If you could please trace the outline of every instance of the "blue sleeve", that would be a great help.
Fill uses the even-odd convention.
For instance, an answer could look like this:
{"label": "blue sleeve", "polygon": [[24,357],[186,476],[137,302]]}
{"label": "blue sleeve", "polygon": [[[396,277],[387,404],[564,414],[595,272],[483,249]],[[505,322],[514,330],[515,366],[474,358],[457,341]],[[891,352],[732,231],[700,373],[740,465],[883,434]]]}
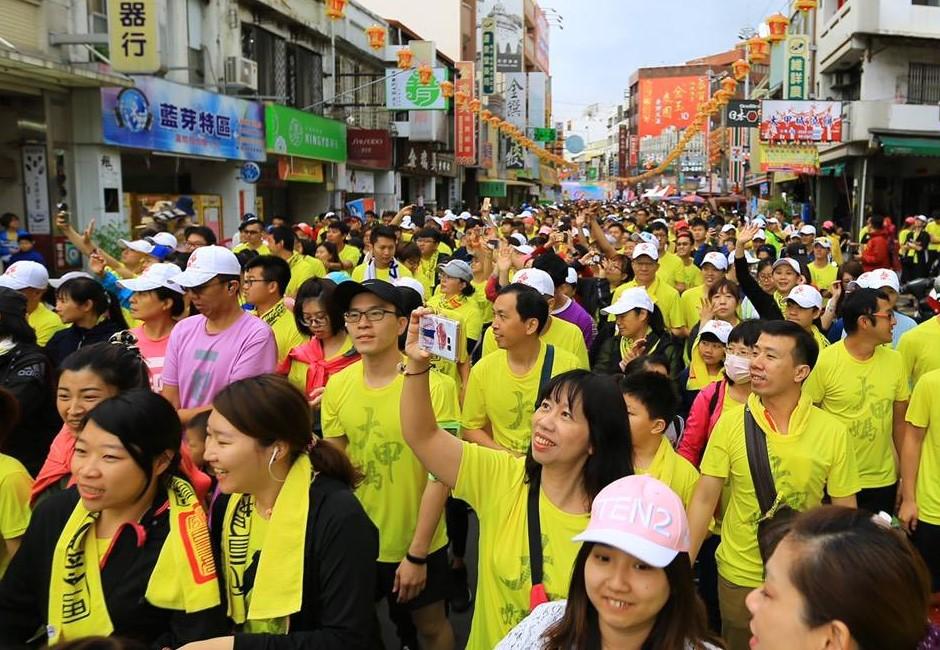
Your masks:
{"label": "blue sleeve", "polygon": [[697,268],[698,266],[700,269],[705,255],[709,252],[709,248],[708,244],[703,244],[694,252],[693,257],[693,261]]}
{"label": "blue sleeve", "polygon": [[101,281],[102,284],[107,291],[117,296],[122,307],[126,309],[130,309],[130,298],[133,292],[131,290],[121,287],[118,283],[118,277],[111,269],[106,269]]}

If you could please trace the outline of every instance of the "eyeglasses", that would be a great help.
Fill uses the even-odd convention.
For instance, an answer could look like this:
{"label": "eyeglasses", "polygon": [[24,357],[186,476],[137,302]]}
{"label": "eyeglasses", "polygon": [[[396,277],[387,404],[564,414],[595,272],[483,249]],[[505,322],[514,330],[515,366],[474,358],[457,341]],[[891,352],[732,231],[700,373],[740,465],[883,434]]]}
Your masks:
{"label": "eyeglasses", "polygon": [[209,288],[215,285],[223,285],[227,284],[227,282],[215,279],[215,278],[199,286],[186,288],[186,291],[190,292],[197,296],[202,294]]}
{"label": "eyeglasses", "polygon": [[208,245],[205,241],[201,240],[188,240],[184,242],[186,247],[190,249],[194,249]]}
{"label": "eyeglasses", "polygon": [[301,323],[307,328],[325,324],[329,321],[329,316],[325,313],[321,312],[321,313],[309,315],[304,313],[302,316]]}
{"label": "eyeglasses", "polygon": [[877,312],[870,315],[875,318],[885,318],[889,320],[889,322],[895,322],[896,318],[893,312]]}
{"label": "eyeglasses", "polygon": [[378,322],[385,318],[386,314],[396,314],[396,310],[389,310],[378,308],[374,308],[364,311],[348,311],[344,313],[344,319],[347,324],[358,324],[364,315],[369,322]]}
{"label": "eyeglasses", "polygon": [[262,278],[245,278],[242,282],[243,286],[249,287],[256,283],[269,282]]}

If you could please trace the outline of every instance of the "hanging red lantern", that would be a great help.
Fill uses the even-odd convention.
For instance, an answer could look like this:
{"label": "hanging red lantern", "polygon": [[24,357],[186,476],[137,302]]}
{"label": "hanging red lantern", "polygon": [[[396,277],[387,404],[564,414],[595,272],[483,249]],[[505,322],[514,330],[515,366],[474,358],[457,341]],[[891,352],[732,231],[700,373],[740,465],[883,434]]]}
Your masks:
{"label": "hanging red lantern", "polygon": [[803,12],[808,12],[817,9],[818,5],[818,0],[795,0],[793,5],[794,9]]}
{"label": "hanging red lantern", "polygon": [[748,50],[748,59],[750,63],[766,63],[769,59],[769,43],[766,39],[756,36],[747,40]]}
{"label": "hanging red lantern", "polygon": [[411,68],[413,59],[413,53],[410,48],[406,47],[398,49],[397,56],[398,61],[397,66],[398,68],[404,70]]}
{"label": "hanging red lantern", "polygon": [[735,78],[739,81],[743,81],[749,73],[750,69],[750,65],[745,59],[739,59],[732,64],[732,71]]}
{"label": "hanging red lantern", "polygon": [[782,41],[786,38],[788,26],[791,20],[782,14],[778,13],[769,17],[766,21],[770,32],[767,40],[774,43]]}
{"label": "hanging red lantern", "polygon": [[481,105],[480,99],[474,99],[470,101],[469,106],[470,110],[474,112],[479,112]]}
{"label": "hanging red lantern", "polygon": [[423,64],[418,67],[418,71],[419,83],[422,85],[426,85],[430,84],[433,74],[433,70],[430,65]]}
{"label": "hanging red lantern", "polygon": [[368,39],[370,47],[376,51],[384,48],[386,37],[386,30],[382,27],[376,24],[374,24],[365,29]]}
{"label": "hanging red lantern", "polygon": [[443,97],[450,98],[454,96],[454,84],[450,81],[446,80],[439,83]]}
{"label": "hanging red lantern", "polygon": [[345,17],[345,10],[348,0],[326,0],[326,15],[333,20],[341,19]]}

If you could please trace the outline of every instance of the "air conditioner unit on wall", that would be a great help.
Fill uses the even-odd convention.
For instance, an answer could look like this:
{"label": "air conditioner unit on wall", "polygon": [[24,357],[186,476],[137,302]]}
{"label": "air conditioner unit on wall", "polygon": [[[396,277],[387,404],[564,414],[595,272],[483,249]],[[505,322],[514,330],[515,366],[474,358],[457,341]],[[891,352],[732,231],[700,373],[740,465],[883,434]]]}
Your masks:
{"label": "air conditioner unit on wall", "polygon": [[258,69],[257,62],[240,56],[228,56],[225,62],[225,71],[226,85],[231,88],[238,88],[250,90],[257,90],[258,86]]}

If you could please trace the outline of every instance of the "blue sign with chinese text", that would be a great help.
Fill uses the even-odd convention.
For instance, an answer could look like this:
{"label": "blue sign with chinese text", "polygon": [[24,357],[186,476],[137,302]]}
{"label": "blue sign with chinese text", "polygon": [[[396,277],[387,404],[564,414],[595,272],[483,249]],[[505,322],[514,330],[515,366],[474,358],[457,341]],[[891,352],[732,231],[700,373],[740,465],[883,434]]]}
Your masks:
{"label": "blue sign with chinese text", "polygon": [[263,106],[258,103],[209,92],[153,77],[134,77],[135,86],[131,88],[105,88],[101,89],[103,138],[105,143],[118,146],[246,161],[265,161],[265,155]]}

